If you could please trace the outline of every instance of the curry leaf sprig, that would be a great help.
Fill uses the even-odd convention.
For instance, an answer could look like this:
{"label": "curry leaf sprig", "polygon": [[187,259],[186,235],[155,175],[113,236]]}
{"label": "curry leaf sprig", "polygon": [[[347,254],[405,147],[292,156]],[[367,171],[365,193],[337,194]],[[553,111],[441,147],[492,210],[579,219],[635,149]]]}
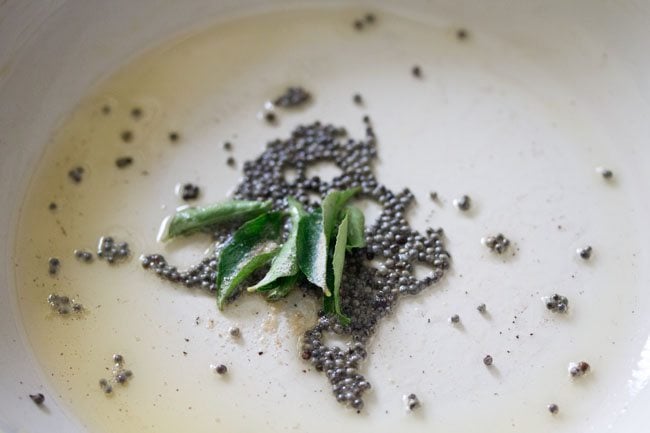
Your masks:
{"label": "curry leaf sprig", "polygon": [[[213,228],[223,224],[237,222],[243,223],[219,252],[216,285],[217,305],[221,309],[237,294],[243,284],[257,271],[270,264],[264,277],[246,290],[264,294],[268,300],[273,301],[283,298],[303,279],[323,290],[323,307],[325,312],[336,315],[341,323],[347,326],[350,322],[341,309],[341,288],[346,251],[365,246],[364,230],[365,222],[362,210],[347,204],[351,198],[359,192],[360,188],[341,191],[333,191],[324,198],[320,207],[310,213],[306,212],[298,201],[289,196],[287,212],[271,211],[271,202],[262,202],[233,200],[205,207],[186,208],[179,211],[167,221],[161,233],[164,240]],[[289,218],[290,228],[285,240],[281,243],[282,229],[285,219]]]}

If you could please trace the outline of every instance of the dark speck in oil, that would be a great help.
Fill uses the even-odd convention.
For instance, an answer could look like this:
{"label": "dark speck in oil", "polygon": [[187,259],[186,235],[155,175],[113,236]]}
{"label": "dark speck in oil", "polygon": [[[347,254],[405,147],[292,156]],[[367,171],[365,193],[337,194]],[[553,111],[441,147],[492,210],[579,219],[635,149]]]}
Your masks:
{"label": "dark speck in oil", "polygon": [[122,156],[124,157],[120,157],[115,160],[115,164],[118,168],[122,169],[127,167],[133,164],[133,158],[129,156]]}
{"label": "dark speck in oil", "polygon": [[459,41],[464,41],[468,39],[469,37],[469,33],[466,29],[462,28],[459,28],[456,32],[456,36]]}
{"label": "dark speck in oil", "polygon": [[168,138],[170,142],[175,143],[179,141],[180,140],[180,136],[178,132],[173,131],[168,134]]}
{"label": "dark speck in oil", "polygon": [[120,135],[121,140],[125,143],[129,143],[133,141],[134,136],[133,132],[129,130],[124,130]]}

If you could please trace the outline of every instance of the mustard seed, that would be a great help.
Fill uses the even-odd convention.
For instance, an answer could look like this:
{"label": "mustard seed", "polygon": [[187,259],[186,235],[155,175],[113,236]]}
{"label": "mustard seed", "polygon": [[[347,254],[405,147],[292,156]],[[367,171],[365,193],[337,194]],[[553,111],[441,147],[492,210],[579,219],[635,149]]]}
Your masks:
{"label": "mustard seed", "polygon": [[44,395],[42,393],[38,393],[36,394],[30,394],[29,396],[30,398],[35,404],[40,406],[41,405],[44,403],[45,399]]}

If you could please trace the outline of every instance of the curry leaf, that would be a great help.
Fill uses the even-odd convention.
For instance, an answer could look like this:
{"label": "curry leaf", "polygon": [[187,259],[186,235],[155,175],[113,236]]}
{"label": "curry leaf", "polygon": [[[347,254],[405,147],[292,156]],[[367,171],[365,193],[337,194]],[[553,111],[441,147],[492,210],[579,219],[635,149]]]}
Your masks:
{"label": "curry leaf", "polygon": [[297,249],[298,264],[300,269],[308,281],[322,289],[326,297],[332,296],[327,284],[327,273],[328,253],[326,239],[323,230],[323,215],[320,209],[318,209],[301,219],[299,226]]}
{"label": "curry leaf", "polygon": [[292,198],[288,198],[291,229],[286,241],[282,246],[279,252],[272,261],[271,266],[264,278],[255,285],[248,288],[248,291],[261,291],[270,290],[273,283],[280,278],[292,276],[297,274],[299,270],[297,255],[297,241],[300,221],[306,215],[300,203]]}
{"label": "curry leaf", "polygon": [[222,310],[226,301],[234,295],[239,285],[253,272],[266,264],[277,254],[279,249],[274,241],[278,239],[282,225],[283,215],[279,212],[271,212],[262,215],[246,223],[235,232],[232,238],[223,248],[220,255],[217,272],[217,304]]}
{"label": "curry leaf", "polygon": [[333,238],[336,234],[336,228],[337,226],[343,218],[342,211],[347,201],[360,191],[360,187],[349,189],[342,191],[335,191],[328,193],[322,202],[323,223],[323,229],[328,247],[330,245]]}
{"label": "curry leaf", "polygon": [[329,299],[325,299],[324,307],[326,312],[330,312],[334,313],[338,316],[340,321],[344,326],[349,324],[350,320],[341,312],[341,302],[340,289],[343,273],[348,235],[349,219],[349,213],[346,212],[343,219],[338,227],[338,232],[336,236],[336,240],[331,259],[331,269],[332,275],[329,280],[331,285],[330,289],[334,295]]}
{"label": "curry leaf", "polygon": [[161,230],[160,236],[161,240],[167,240],[182,235],[188,235],[215,225],[236,221],[247,221],[271,210],[271,201],[262,202],[251,201],[232,200],[203,207],[188,207],[180,210],[170,218],[166,219]]}
{"label": "curry leaf", "polygon": [[366,246],[365,235],[365,218],[363,212],[358,208],[354,206],[349,206],[347,209],[347,215],[349,219],[347,241],[347,249],[350,250],[356,248],[360,248]]}
{"label": "curry leaf", "polygon": [[298,272],[294,275],[277,279],[273,284],[272,282],[273,287],[267,292],[267,299],[270,301],[276,301],[287,296],[290,292],[296,285],[300,275]]}

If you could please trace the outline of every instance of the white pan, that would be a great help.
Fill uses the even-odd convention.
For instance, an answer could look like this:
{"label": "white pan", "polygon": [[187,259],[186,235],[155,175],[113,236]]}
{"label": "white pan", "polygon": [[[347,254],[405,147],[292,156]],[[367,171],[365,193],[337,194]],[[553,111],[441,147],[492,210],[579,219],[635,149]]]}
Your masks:
{"label": "white pan", "polygon": [[[0,432],[62,432],[109,431],[107,425],[120,425],[119,431],[136,431],[134,426],[149,425],[150,431],[165,432],[180,423],[195,431],[360,431],[526,431],[642,433],[650,430],[650,281],[648,247],[650,239],[650,3],[645,1],[466,1],[452,0],[381,2],[261,1],[196,0],[181,2],[157,0],[0,0],[0,305]],[[437,86],[437,99],[422,102],[414,98],[411,110],[432,113],[426,122],[415,122],[407,109],[395,108],[394,93],[378,78],[392,67],[380,68],[367,80],[355,81],[376,97],[371,113],[382,131],[380,172],[395,189],[410,185],[424,209],[432,177],[446,206],[413,217],[446,228],[455,266],[441,290],[404,304],[378,335],[368,373],[374,384],[368,412],[359,415],[336,405],[322,376],[290,369],[302,363],[295,359],[296,338],[280,336],[282,351],[292,365],[283,369],[251,368],[246,377],[229,384],[234,406],[215,405],[211,425],[193,425],[193,420],[205,418],[178,407],[168,413],[168,419],[108,424],[91,418],[120,416],[119,412],[90,415],[68,399],[65,382],[55,377],[25,328],[14,271],[15,234],[27,188],[51,137],[81,99],[122,65],[162,43],[211,25],[259,13],[308,7],[317,11],[325,2],[328,9],[356,5],[384,14],[396,14],[437,27],[450,36],[459,25],[469,29],[475,54],[470,74],[453,68],[430,52],[418,59]],[[519,257],[506,264],[493,260],[478,242],[492,227],[511,232]],[[562,287],[575,292],[576,306],[567,328],[545,312],[539,297]],[[565,367],[585,352],[593,369],[587,381],[572,384]],[[450,200],[467,190],[476,192],[476,216],[460,218]],[[312,109],[317,117],[346,122],[348,112],[318,101]],[[267,135],[253,131],[241,149],[243,157],[254,157]],[[493,324],[481,322],[474,303],[489,297],[495,310]],[[416,389],[424,405],[419,413],[406,413],[401,398]],[[594,245],[594,261],[585,269],[574,249],[588,243]],[[515,336],[508,327],[520,310],[528,322],[528,333]],[[296,377],[283,392],[266,380],[276,370],[285,378]],[[498,347],[494,370],[487,371],[481,361],[486,347]],[[178,333],[176,316],[150,312],[158,323]],[[206,394],[221,392],[213,378],[197,380]],[[461,313],[464,329],[454,329],[444,321],[454,312]],[[611,181],[602,178],[594,169],[603,164],[615,172]],[[196,296],[189,301],[213,311],[212,299]],[[231,360],[240,366],[255,349],[252,345]],[[442,154],[431,147],[440,141],[457,143]],[[248,327],[245,315],[234,311],[226,318]],[[38,391],[47,397],[41,408],[28,397]],[[336,94],[337,86],[311,70],[331,93]],[[442,331],[437,341],[428,340],[427,325]],[[192,352],[192,356],[205,356],[206,372],[213,349]],[[142,395],[137,373],[127,391]],[[561,408],[557,416],[549,413],[546,405],[557,401]],[[508,92],[481,83],[497,79]],[[442,157],[442,164],[430,172],[428,161]],[[558,385],[545,382],[557,368]],[[128,406],[127,392],[113,397]],[[216,196],[223,196],[234,184],[229,181]],[[290,125],[283,125],[276,134],[286,134]],[[309,70],[295,76],[310,79]],[[87,389],[100,393],[94,381]],[[360,129],[354,118],[347,127]]]}

